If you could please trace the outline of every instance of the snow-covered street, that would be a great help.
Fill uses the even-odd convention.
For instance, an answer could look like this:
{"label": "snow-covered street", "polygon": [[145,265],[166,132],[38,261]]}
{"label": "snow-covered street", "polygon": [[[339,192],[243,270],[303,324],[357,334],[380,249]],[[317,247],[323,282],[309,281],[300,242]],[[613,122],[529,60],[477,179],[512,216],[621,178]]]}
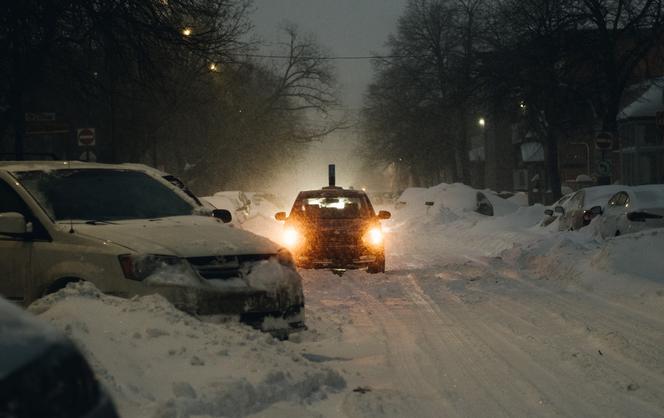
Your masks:
{"label": "snow-covered street", "polygon": [[664,261],[659,255],[664,247],[664,231],[657,229],[604,241],[596,237],[592,225],[582,232],[557,232],[554,227],[538,227],[543,207],[512,207],[499,217],[484,217],[457,207],[411,208],[398,209],[387,225],[387,274],[372,274],[361,271],[346,271],[342,276],[326,270],[303,270],[308,329],[282,341],[224,318],[194,318],[177,310],[158,295],[127,300],[101,294],[91,284],[77,284],[35,303],[30,310],[59,327],[80,345],[124,417],[250,416],[255,417],[371,417],[624,416],[655,417],[664,416]]}

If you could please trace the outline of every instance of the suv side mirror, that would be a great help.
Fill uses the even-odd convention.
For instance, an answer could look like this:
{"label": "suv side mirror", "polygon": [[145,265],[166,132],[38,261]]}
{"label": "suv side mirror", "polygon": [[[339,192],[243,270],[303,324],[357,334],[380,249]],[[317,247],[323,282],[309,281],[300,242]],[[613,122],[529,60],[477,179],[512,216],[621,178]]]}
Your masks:
{"label": "suv side mirror", "polygon": [[4,213],[0,213],[0,235],[18,236],[27,235],[30,231],[30,225],[26,221],[23,215],[19,213],[15,212],[6,212]]}
{"label": "suv side mirror", "polygon": [[212,212],[212,216],[220,220],[225,223],[230,223],[232,220],[232,215],[229,210],[223,209],[214,209]]}
{"label": "suv side mirror", "polygon": [[589,210],[591,214],[597,216],[597,215],[601,215],[603,214],[603,210],[601,206],[595,206],[591,208]]}
{"label": "suv side mirror", "polygon": [[275,214],[275,219],[278,221],[285,221],[287,217],[286,212],[279,212]]}
{"label": "suv side mirror", "polygon": [[547,216],[553,216],[554,212],[552,209],[545,209],[544,214]]}
{"label": "suv side mirror", "polygon": [[391,213],[387,211],[382,210],[378,213],[377,217],[382,220],[386,220],[391,218]]}
{"label": "suv side mirror", "polygon": [[561,215],[564,215],[565,211],[563,207],[561,206],[556,206],[554,209],[555,213],[557,213]]}

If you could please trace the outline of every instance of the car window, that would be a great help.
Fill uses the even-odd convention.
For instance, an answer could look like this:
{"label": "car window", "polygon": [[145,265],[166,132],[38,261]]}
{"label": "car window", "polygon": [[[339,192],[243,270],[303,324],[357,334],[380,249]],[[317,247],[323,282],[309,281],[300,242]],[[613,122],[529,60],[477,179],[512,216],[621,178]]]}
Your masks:
{"label": "car window", "polygon": [[27,207],[25,203],[20,197],[5,181],[0,179],[0,213],[9,212],[16,212],[20,213],[27,217],[28,213]]}
{"label": "car window", "polygon": [[313,197],[301,198],[296,201],[292,211],[293,214],[310,218],[337,219],[347,219],[371,216],[371,210],[367,200],[361,197],[351,197],[340,196],[336,197]]}
{"label": "car window", "polygon": [[20,172],[16,177],[48,214],[54,220],[110,220],[149,219],[176,216],[192,215],[194,207],[169,187],[143,172],[128,170],[98,169],[64,169],[60,170]]}
{"label": "car window", "polygon": [[622,204],[626,207],[628,207],[630,204],[630,199],[628,194],[627,193],[623,193],[623,197],[624,203]]}
{"label": "car window", "polygon": [[583,203],[583,199],[584,195],[583,191],[579,191],[573,195],[570,199],[568,206],[572,209],[581,207]]}
{"label": "car window", "polygon": [[608,202],[608,206],[611,207],[617,206],[619,198],[621,193],[617,193],[610,198]]}

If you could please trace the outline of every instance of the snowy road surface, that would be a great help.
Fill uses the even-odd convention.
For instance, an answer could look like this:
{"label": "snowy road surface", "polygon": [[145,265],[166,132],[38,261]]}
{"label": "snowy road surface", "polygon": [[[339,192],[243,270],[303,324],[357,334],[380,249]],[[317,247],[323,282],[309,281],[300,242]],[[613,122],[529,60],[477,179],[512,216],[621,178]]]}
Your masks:
{"label": "snowy road surface", "polygon": [[474,215],[458,220],[403,222],[398,217],[388,225],[388,273],[372,275],[356,270],[338,276],[328,271],[301,271],[305,286],[308,329],[283,342],[234,322],[193,318],[178,311],[158,296],[126,300],[100,294],[87,283],[71,287],[36,303],[31,309],[70,335],[80,345],[125,417],[371,417],[664,417],[664,229],[599,241],[590,233],[560,233],[535,227],[542,208],[523,209],[511,216],[483,220]]}

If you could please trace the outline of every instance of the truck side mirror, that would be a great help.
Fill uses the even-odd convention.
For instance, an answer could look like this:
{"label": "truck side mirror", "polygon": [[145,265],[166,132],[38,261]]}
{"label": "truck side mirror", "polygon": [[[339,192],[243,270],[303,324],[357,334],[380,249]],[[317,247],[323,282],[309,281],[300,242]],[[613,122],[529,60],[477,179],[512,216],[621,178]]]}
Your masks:
{"label": "truck side mirror", "polygon": [[380,210],[377,216],[377,217],[382,220],[386,220],[391,218],[391,213],[388,211]]}
{"label": "truck side mirror", "polygon": [[554,209],[555,213],[562,215],[564,215],[565,211],[563,207],[561,206],[556,206]]}
{"label": "truck side mirror", "polygon": [[212,212],[213,217],[214,217],[221,220],[222,222],[226,223],[230,223],[232,220],[232,215],[229,210],[223,209],[214,209]]}
{"label": "truck side mirror", "polygon": [[29,225],[22,214],[15,212],[6,212],[4,213],[0,213],[0,235],[5,235],[12,236],[16,237],[25,235],[31,232]]}
{"label": "truck side mirror", "polygon": [[275,219],[278,221],[285,221],[287,217],[286,212],[279,212],[275,214]]}

